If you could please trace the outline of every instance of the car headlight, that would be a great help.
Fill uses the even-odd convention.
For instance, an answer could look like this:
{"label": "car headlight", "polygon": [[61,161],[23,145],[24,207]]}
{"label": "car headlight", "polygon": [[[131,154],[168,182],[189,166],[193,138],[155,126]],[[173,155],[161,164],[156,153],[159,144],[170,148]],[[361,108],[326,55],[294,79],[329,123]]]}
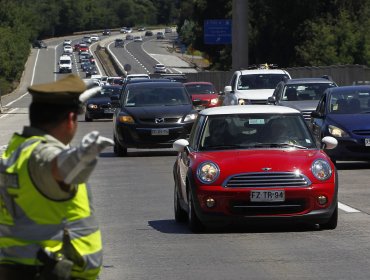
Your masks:
{"label": "car headlight", "polygon": [[197,115],[197,113],[190,113],[192,114],[187,114],[184,118],[184,122],[188,122],[193,121],[196,119]]}
{"label": "car headlight", "polygon": [[335,137],[347,137],[349,136],[348,133],[341,129],[335,126],[331,125],[329,125],[328,128],[330,134]]}
{"label": "car headlight", "polygon": [[210,100],[210,104],[212,105],[216,105],[218,102],[218,98],[214,98]]}
{"label": "car headlight", "polygon": [[135,122],[133,118],[130,116],[119,116],[118,119],[119,122],[122,123],[133,123]]}
{"label": "car headlight", "polygon": [[245,103],[244,99],[238,99],[238,104],[241,105],[245,105]]}
{"label": "car headlight", "polygon": [[205,184],[210,184],[214,182],[218,177],[220,173],[219,167],[214,163],[212,162],[205,162],[201,164],[200,164],[197,169],[197,176],[200,181]]}
{"label": "car headlight", "polygon": [[321,159],[318,159],[312,163],[311,170],[314,176],[321,181],[326,180],[331,177],[332,171],[332,170],[329,163],[325,160]]}
{"label": "car headlight", "polygon": [[98,106],[95,104],[88,104],[87,108],[88,107],[90,109],[97,109]]}

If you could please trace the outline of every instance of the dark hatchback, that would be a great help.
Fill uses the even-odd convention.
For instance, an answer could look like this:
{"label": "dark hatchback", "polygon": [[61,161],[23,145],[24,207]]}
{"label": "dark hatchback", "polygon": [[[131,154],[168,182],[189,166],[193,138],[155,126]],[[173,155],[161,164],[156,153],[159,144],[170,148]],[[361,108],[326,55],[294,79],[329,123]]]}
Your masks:
{"label": "dark hatchback", "polygon": [[32,43],[32,47],[35,48],[41,48],[39,49],[43,48],[47,48],[47,45],[41,40],[36,40]]}
{"label": "dark hatchback", "polygon": [[113,135],[114,141],[114,152],[119,156],[123,156],[127,155],[127,148],[166,148],[171,147],[174,141],[181,138],[187,138],[197,116],[197,112],[193,107],[191,99],[182,83],[174,82],[144,82],[127,84],[124,91],[120,97],[120,106],[115,112],[113,117],[114,129]]}
{"label": "dark hatchback", "polygon": [[311,115],[310,125],[314,135],[318,139],[327,136],[332,136],[338,140],[338,146],[334,149],[325,151],[335,163],[336,160],[370,160],[370,86],[344,86],[342,87],[330,88],[326,90],[316,109]]}
{"label": "dark hatchback", "polygon": [[91,98],[86,102],[85,121],[91,121],[95,119],[108,119],[113,117],[114,109],[112,105],[111,98],[112,95],[118,95],[121,89],[121,86],[118,85],[114,86],[103,86],[101,92]]}

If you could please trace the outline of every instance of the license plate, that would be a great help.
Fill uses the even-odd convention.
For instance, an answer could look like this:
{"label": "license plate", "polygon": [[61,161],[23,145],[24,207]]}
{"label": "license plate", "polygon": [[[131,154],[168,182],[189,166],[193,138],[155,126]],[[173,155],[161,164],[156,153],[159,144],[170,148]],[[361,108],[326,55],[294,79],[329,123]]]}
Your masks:
{"label": "license plate", "polygon": [[151,135],[158,136],[169,135],[169,130],[167,129],[152,129],[151,131]]}
{"label": "license plate", "polygon": [[365,141],[365,146],[370,146],[370,138],[366,138]]}
{"label": "license plate", "polygon": [[204,109],[206,108],[203,106],[197,106],[194,108],[198,111],[200,111]]}
{"label": "license plate", "polygon": [[108,114],[109,113],[114,113],[114,109],[104,109],[104,113]]}
{"label": "license plate", "polygon": [[272,190],[274,191],[266,190],[261,190],[257,191],[251,191],[250,196],[250,201],[253,202],[281,202],[285,201],[285,191],[283,190]]}

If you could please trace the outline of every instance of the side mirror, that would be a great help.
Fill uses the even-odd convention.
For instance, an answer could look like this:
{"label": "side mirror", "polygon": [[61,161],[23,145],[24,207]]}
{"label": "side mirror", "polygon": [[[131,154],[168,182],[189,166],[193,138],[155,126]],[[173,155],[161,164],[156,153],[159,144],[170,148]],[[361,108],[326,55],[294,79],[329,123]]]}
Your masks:
{"label": "side mirror", "polygon": [[323,118],[323,116],[320,112],[316,111],[314,111],[311,113],[311,117],[316,118]]}
{"label": "side mirror", "polygon": [[268,104],[276,104],[276,100],[275,96],[270,96],[269,98],[268,96],[267,103]]}
{"label": "side mirror", "polygon": [[232,87],[230,86],[225,86],[224,91],[226,94],[229,93],[233,92],[232,91]]}
{"label": "side mirror", "polygon": [[173,144],[173,149],[178,152],[183,152],[185,149],[189,144],[189,142],[185,139],[180,139],[176,140]]}
{"label": "side mirror", "polygon": [[322,148],[325,149],[334,149],[338,144],[338,142],[336,138],[329,136],[325,136],[327,137],[322,138],[321,143],[322,141]]}

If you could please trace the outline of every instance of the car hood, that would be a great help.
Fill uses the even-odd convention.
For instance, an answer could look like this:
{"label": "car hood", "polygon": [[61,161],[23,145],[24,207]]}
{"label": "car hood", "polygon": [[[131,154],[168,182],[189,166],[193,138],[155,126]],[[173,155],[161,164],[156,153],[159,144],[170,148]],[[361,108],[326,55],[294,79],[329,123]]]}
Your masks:
{"label": "car hood", "polygon": [[219,94],[195,94],[191,95],[192,100],[209,100],[220,97],[217,95]]}
{"label": "car hood", "polygon": [[[229,177],[238,174],[252,172],[294,172],[299,170],[304,174],[312,181],[316,180],[310,170],[313,161],[318,158],[327,159],[329,162],[327,155],[318,149],[305,150],[291,149],[263,149],[255,150],[239,150],[229,151],[201,152],[197,153],[194,159],[195,161],[195,168],[201,163],[205,161],[211,161],[217,164],[220,169],[220,176],[216,184],[221,184]],[[332,169],[334,169],[334,165],[332,165]]]}
{"label": "car hood", "polygon": [[347,131],[360,130],[369,130],[370,128],[370,114],[328,114],[326,120],[327,123],[337,125]]}
{"label": "car hood", "polygon": [[304,100],[300,101],[281,101],[280,104],[281,105],[290,107],[296,109],[300,111],[314,111],[317,107],[319,100]]}
{"label": "car hood", "polygon": [[235,93],[236,97],[238,98],[256,100],[267,100],[268,98],[269,97],[273,95],[274,89],[258,89],[256,90],[237,90]]}
{"label": "car hood", "polygon": [[165,117],[181,117],[189,113],[193,110],[193,106],[191,105],[177,105],[175,106],[156,106],[134,107],[125,107],[124,110],[125,111],[130,115],[138,118],[142,118]]}

